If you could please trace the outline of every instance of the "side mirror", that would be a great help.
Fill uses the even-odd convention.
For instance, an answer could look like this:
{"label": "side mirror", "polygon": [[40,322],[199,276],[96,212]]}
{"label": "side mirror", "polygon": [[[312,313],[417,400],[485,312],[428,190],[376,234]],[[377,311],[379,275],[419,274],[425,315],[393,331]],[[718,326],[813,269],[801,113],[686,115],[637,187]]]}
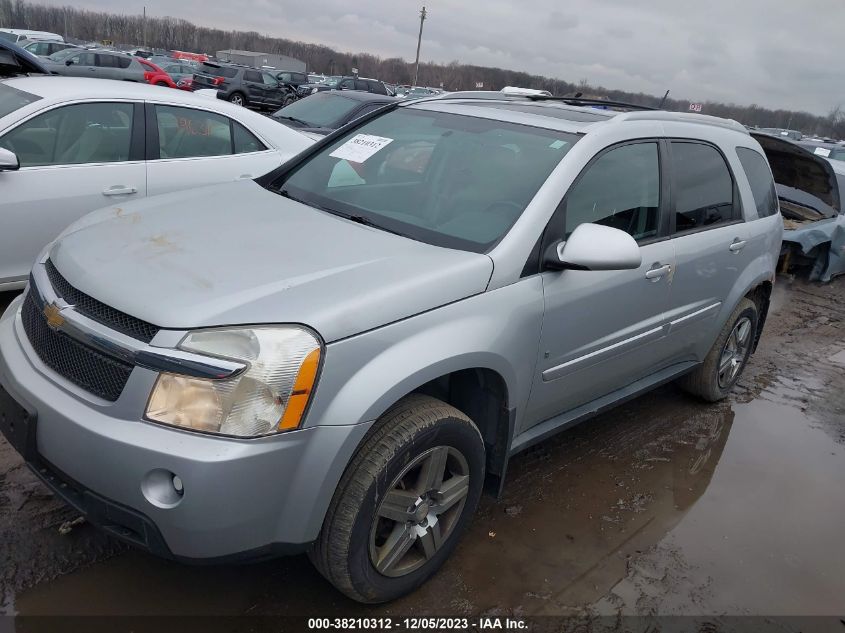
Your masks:
{"label": "side mirror", "polygon": [[14,171],[19,169],[20,165],[18,157],[12,152],[3,148],[0,148],[0,171]]}
{"label": "side mirror", "polygon": [[71,66],[70,65],[74,64],[74,59],[68,59],[65,61],[65,65],[67,66]]}
{"label": "side mirror", "polygon": [[559,241],[552,244],[547,251],[544,258],[544,265],[546,269],[561,270],[567,269],[597,271],[624,270],[640,268],[642,258],[639,247],[633,237],[624,231],[615,228],[589,223],[584,223],[575,228],[567,241]]}

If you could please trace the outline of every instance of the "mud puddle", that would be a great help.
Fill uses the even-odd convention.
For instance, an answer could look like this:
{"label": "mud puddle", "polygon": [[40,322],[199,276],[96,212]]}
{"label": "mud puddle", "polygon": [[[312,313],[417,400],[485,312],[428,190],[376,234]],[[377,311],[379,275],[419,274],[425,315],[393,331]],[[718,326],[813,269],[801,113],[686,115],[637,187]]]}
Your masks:
{"label": "mud puddle", "polygon": [[[12,595],[2,609],[22,615],[50,614],[331,615],[514,614],[842,615],[845,611],[845,485],[845,367],[835,359],[845,347],[845,282],[824,286],[780,284],[765,337],[733,399],[717,405],[701,404],[669,385],[536,447],[512,461],[503,500],[484,499],[476,518],[455,555],[430,582],[414,594],[389,605],[362,608],[339,595],[311,567],[304,556],[257,565],[193,568],[165,562],[138,552],[129,551]],[[87,535],[99,534],[83,525],[70,534],[83,545],[62,554],[63,559],[89,561]]]}

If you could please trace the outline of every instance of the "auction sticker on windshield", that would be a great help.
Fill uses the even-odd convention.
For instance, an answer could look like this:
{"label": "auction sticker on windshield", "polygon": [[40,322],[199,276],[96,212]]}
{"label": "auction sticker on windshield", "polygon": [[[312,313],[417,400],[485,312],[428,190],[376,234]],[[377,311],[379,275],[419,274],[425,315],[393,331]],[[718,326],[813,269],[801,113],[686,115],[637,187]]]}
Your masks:
{"label": "auction sticker on windshield", "polygon": [[362,163],[371,157],[381,149],[393,141],[393,139],[366,134],[358,134],[336,149],[329,156],[337,158],[357,163]]}

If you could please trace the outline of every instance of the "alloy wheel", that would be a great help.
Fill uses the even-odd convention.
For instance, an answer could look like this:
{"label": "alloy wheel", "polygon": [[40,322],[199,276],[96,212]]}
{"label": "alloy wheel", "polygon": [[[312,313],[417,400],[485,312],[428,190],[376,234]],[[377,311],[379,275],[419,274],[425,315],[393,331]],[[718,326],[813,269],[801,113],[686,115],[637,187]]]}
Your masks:
{"label": "alloy wheel", "polygon": [[752,320],[746,316],[738,320],[731,332],[723,348],[718,367],[718,381],[720,389],[725,389],[732,385],[738,376],[746,360],[751,343]]}
{"label": "alloy wheel", "polygon": [[463,454],[453,447],[439,446],[424,452],[411,461],[394,480],[378,507],[371,530],[369,544],[370,560],[379,573],[391,577],[404,576],[421,567],[440,550],[454,530],[462,513],[469,490],[469,465]]}

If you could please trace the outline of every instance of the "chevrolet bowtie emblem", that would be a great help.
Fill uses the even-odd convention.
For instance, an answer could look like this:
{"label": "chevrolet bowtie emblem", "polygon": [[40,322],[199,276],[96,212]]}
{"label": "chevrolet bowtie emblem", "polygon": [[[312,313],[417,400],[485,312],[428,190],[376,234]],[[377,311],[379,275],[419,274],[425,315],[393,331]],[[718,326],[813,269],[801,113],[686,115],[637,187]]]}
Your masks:
{"label": "chevrolet bowtie emblem", "polygon": [[61,313],[60,308],[55,303],[51,303],[44,306],[43,313],[50,328],[55,329],[59,328],[64,324],[65,320]]}

